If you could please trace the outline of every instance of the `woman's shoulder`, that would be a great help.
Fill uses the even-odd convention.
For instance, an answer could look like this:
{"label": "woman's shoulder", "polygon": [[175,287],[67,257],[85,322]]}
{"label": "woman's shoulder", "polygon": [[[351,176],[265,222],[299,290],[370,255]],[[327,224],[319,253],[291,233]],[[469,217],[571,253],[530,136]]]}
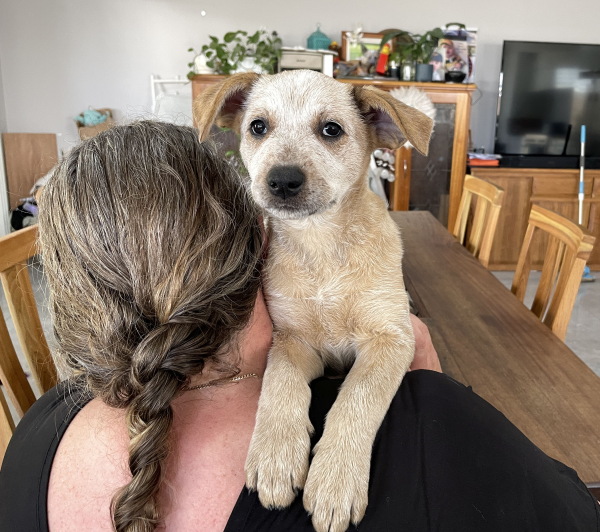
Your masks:
{"label": "woman's shoulder", "polygon": [[90,531],[111,529],[110,501],[117,490],[129,482],[131,477],[127,470],[129,440],[127,435],[124,411],[109,407],[99,399],[94,399],[85,405],[71,423],[62,438],[55,455],[48,486],[48,521],[51,529],[65,532],[85,529]]}
{"label": "woman's shoulder", "polygon": [[47,481],[50,475],[54,456],[62,438],[69,425],[89,399],[81,386],[76,381],[65,381],[50,390],[36,401],[19,422],[12,437],[4,457],[0,474],[0,499],[2,503],[0,514],[0,530],[45,530],[47,503]]}
{"label": "woman's shoulder", "polygon": [[[534,529],[551,531],[568,530],[599,530],[599,511],[597,503],[573,470],[549,457],[540,450],[499,411],[468,387],[441,373],[425,370],[415,370],[407,374],[391,403],[373,445],[369,491],[369,506],[359,528],[364,531],[401,529],[412,530],[427,530],[433,524],[441,530],[524,530],[523,523],[535,523]],[[342,382],[323,379],[313,383],[312,423],[315,428],[315,444],[322,433],[327,412],[333,403]]]}
{"label": "woman's shoulder", "polygon": [[[32,530],[47,531],[49,521],[53,530],[70,530],[69,524],[80,530],[87,514],[92,511],[96,527],[101,495],[109,500],[116,488],[124,484],[123,458],[126,464],[127,440],[124,422],[116,419],[124,414],[91,397],[77,381],[64,381],[37,400],[19,422],[6,452],[0,473],[0,499],[2,503],[0,514],[0,531]],[[81,505],[73,507],[72,500],[81,501]],[[68,508],[64,508],[65,501],[70,501]],[[87,531],[98,529],[86,526]],[[106,512],[109,525],[111,516]]]}

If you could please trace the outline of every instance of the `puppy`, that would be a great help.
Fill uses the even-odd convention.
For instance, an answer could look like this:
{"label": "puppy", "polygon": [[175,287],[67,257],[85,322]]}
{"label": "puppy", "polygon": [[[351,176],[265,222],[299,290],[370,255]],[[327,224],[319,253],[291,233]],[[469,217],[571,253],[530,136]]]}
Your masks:
{"label": "puppy", "polygon": [[[366,178],[370,155],[375,148],[397,148],[407,141],[426,155],[433,123],[427,116],[373,87],[353,87],[312,71],[289,71],[269,77],[251,73],[235,75],[203,92],[194,102],[194,115],[203,141],[213,124],[234,129],[241,134],[240,152],[249,174],[248,185],[254,198],[268,216],[269,256],[264,268],[264,290],[275,329],[245,469],[247,488],[258,490],[261,503],[267,507],[285,507],[293,501],[298,490],[304,489],[303,502],[317,532],[342,532],[362,519],[368,502],[368,485],[373,441],[387,409],[414,357],[414,340],[401,266],[403,250],[399,233],[382,200],[369,190]],[[316,447],[309,471],[310,439],[313,429],[309,420],[310,381],[323,375],[325,366],[349,372],[328,415],[324,432]]]}

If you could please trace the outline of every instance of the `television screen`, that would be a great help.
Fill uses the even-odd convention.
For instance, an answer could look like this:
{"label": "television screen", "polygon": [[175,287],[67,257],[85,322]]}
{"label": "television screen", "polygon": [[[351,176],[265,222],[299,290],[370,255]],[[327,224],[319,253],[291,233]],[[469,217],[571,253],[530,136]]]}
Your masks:
{"label": "television screen", "polygon": [[586,124],[586,156],[600,157],[600,45],[569,44],[511,41],[504,42],[496,133],[495,153],[509,155],[523,155],[578,156],[580,152],[580,140],[581,126]]}

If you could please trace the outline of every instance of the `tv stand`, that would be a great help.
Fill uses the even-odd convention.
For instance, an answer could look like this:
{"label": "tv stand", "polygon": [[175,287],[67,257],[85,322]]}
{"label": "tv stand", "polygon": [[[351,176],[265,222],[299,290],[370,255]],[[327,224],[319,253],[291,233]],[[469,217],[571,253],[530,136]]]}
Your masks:
{"label": "tv stand", "polygon": [[[579,156],[573,156],[516,155],[504,155],[500,161],[500,167],[505,168],[551,169],[579,169]],[[591,157],[585,159],[585,165],[587,169],[600,169],[600,157]]]}
{"label": "tv stand", "polygon": [[[483,167],[472,167],[471,174],[500,186],[505,189],[504,205],[501,211],[490,259],[489,270],[515,270],[526,230],[531,204],[536,204],[556,212],[576,222],[578,221],[578,203],[579,173],[578,169]],[[596,244],[587,263],[592,270],[600,270],[600,191],[600,170],[585,170],[584,188],[585,196],[583,214],[583,223],[596,237]],[[547,235],[538,231],[532,243],[532,268],[541,269],[547,243]]]}

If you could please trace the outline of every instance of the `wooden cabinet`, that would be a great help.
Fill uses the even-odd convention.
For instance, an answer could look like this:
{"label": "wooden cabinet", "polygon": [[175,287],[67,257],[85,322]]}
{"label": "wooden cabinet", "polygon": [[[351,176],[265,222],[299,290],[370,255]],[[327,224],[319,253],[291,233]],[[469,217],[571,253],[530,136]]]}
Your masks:
{"label": "wooden cabinet", "polygon": [[[503,168],[473,168],[471,174],[505,188],[505,198],[490,259],[490,270],[515,270],[527,225],[531,204],[534,203],[558,213],[576,222],[578,221],[578,208],[579,170]],[[600,271],[600,183],[600,170],[586,170],[584,185],[585,196],[583,214],[583,224],[596,236],[597,241],[588,263],[591,269]],[[541,269],[548,236],[541,232],[537,232],[532,243],[532,267]]]}

